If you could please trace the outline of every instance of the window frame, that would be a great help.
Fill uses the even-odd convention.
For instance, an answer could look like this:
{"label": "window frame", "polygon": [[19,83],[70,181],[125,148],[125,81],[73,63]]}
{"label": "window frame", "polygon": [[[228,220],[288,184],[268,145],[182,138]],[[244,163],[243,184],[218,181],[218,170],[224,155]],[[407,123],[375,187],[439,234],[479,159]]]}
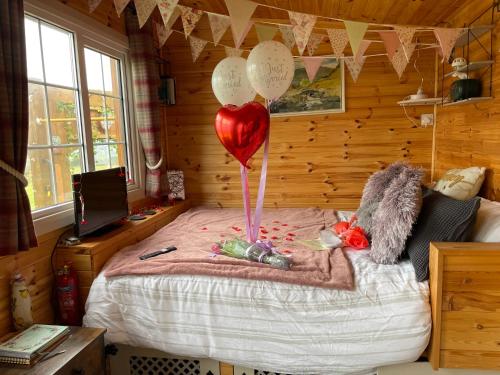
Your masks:
{"label": "window frame", "polygon": [[[82,164],[88,172],[94,170],[92,135],[90,117],[90,111],[86,111],[89,107],[88,89],[86,80],[85,57],[84,49],[89,48],[120,60],[122,87],[122,93],[124,106],[123,117],[126,135],[128,161],[133,165],[130,178],[134,181],[128,185],[128,197],[129,203],[145,197],[144,186],[145,166],[144,157],[140,147],[140,139],[135,123],[134,100],[131,82],[131,73],[130,62],[128,57],[129,43],[126,36],[67,6],[57,1],[51,0],[24,0],[24,11],[26,15],[36,18],[68,31],[72,33],[75,51],[76,84],[78,88],[79,102],[79,110],[82,117],[81,140],[83,144],[82,157]],[[73,202],[71,201],[44,208],[32,212],[36,232],[38,235],[61,228],[74,222]]]}

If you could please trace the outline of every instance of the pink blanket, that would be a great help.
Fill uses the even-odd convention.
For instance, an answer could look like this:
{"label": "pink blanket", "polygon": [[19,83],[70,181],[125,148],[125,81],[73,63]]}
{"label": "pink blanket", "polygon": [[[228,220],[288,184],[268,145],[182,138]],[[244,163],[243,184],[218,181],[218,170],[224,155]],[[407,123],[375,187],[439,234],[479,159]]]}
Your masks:
{"label": "pink blanket", "polygon": [[[190,274],[265,280],[336,289],[352,290],[354,285],[352,268],[349,261],[341,249],[329,250],[319,250],[318,241],[320,229],[329,227],[337,221],[334,210],[306,209],[265,209],[259,234],[261,239],[271,240],[279,250],[291,255],[293,265],[290,270],[276,269],[264,264],[232,258],[222,255],[212,256],[211,246],[214,242],[235,237],[245,238],[244,221],[242,209],[224,209],[194,208],[181,215],[174,221],[143,241],[125,248],[111,258],[104,268],[105,276],[171,274]],[[178,250],[142,261],[137,257],[170,246],[176,246]]]}

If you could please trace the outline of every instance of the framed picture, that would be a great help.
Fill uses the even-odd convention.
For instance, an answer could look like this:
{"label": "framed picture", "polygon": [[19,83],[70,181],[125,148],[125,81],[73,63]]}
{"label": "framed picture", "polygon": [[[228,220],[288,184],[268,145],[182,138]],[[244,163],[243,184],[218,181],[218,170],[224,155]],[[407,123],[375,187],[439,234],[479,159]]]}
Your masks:
{"label": "framed picture", "polygon": [[322,63],[313,82],[309,81],[304,65],[301,59],[295,59],[295,71],[293,79],[289,89],[277,100],[270,104],[270,110],[271,116],[308,115],[313,114],[336,113],[345,112],[345,98],[344,65],[343,60],[335,58],[325,58]]}

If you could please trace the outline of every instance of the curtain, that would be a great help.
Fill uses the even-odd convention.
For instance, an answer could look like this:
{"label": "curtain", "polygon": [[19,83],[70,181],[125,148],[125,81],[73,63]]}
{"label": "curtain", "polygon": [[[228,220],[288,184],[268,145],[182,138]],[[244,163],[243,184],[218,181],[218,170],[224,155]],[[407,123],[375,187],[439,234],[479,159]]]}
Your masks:
{"label": "curtain", "polygon": [[146,194],[151,197],[158,198],[165,194],[164,181],[163,175],[165,170],[162,156],[160,122],[160,114],[159,101],[157,92],[159,84],[159,72],[150,23],[139,29],[138,20],[131,10],[127,8],[126,23],[130,47],[130,58],[132,75],[136,118],[136,122],[146,161]]}
{"label": "curtain", "polygon": [[23,175],[25,168],[27,156],[28,130],[28,89],[25,44],[23,0],[0,1],[0,255],[12,254],[19,250],[26,250],[37,245],[31,214],[30,204],[25,190],[26,180]]}

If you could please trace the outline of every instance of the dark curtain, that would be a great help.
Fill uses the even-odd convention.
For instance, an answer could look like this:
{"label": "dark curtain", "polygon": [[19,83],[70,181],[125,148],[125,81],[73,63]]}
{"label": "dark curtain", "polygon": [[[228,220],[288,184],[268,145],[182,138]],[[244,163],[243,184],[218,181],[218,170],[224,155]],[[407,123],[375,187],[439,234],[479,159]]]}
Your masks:
{"label": "dark curtain", "polygon": [[25,43],[23,0],[0,0],[0,7],[0,255],[12,254],[19,250],[25,250],[37,245],[31,214],[30,204],[26,192],[22,175],[25,169],[27,154],[28,132],[28,91]]}

